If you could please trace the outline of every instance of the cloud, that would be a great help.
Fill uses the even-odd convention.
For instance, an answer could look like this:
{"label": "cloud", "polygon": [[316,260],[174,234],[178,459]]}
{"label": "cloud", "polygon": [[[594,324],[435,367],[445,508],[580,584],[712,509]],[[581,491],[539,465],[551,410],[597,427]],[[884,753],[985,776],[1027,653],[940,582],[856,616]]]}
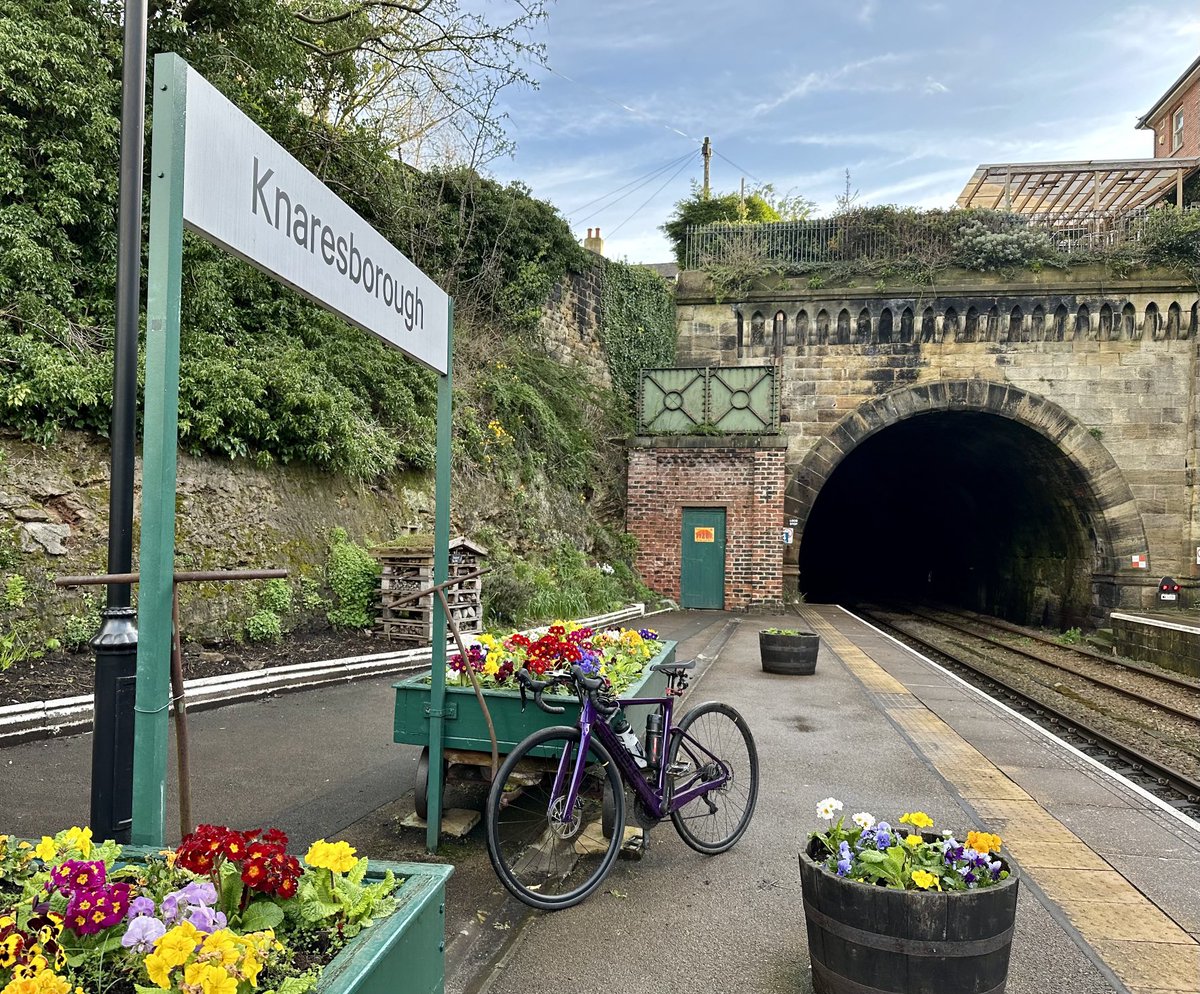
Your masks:
{"label": "cloud", "polygon": [[856,15],[856,20],[860,23],[868,26],[872,25],[877,8],[877,0],[866,0],[859,9]]}
{"label": "cloud", "polygon": [[795,100],[802,99],[810,93],[835,91],[850,92],[883,92],[901,89],[903,84],[897,81],[880,82],[874,74],[866,71],[886,65],[893,65],[909,61],[911,57],[895,53],[887,53],[867,59],[845,64],[834,70],[808,72],[776,97],[759,103],[751,109],[752,116],[759,117]]}
{"label": "cloud", "polygon": [[922,87],[922,92],[928,94],[949,93],[949,87],[934,78],[927,76]]}

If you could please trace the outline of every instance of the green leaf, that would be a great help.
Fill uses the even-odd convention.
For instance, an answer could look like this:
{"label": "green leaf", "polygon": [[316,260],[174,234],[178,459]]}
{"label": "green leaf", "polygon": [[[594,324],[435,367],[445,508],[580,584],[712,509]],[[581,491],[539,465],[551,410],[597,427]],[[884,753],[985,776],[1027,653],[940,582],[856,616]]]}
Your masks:
{"label": "green leaf", "polygon": [[284,912],[275,902],[269,899],[260,899],[250,903],[243,913],[241,922],[242,930],[246,932],[253,932],[274,929],[284,921]]}

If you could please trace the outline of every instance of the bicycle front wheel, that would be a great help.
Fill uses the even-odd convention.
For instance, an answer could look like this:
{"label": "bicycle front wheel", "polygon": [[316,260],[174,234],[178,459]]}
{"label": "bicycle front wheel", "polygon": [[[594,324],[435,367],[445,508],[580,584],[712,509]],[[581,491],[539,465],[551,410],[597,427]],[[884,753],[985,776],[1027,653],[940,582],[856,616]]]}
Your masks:
{"label": "bicycle front wheel", "polygon": [[[575,906],[597,888],[616,860],[623,840],[625,821],[624,789],[618,771],[605,747],[593,737],[574,809],[567,818],[561,816],[581,740],[580,730],[563,726],[540,730],[522,741],[502,764],[489,792],[485,814],[487,846],[492,865],[506,888],[523,903],[546,911]],[[566,781],[556,793],[553,785],[560,758],[566,755]],[[611,828],[606,836],[605,792],[611,812]]]}
{"label": "bicycle front wheel", "polygon": [[708,702],[689,710],[673,732],[668,757],[669,768],[675,779],[673,789],[676,794],[725,774],[727,779],[721,787],[698,796],[680,808],[671,811],[672,822],[683,841],[698,852],[711,855],[726,851],[736,843],[749,825],[757,801],[759,768],[756,745],[744,719],[735,709],[724,703]]}

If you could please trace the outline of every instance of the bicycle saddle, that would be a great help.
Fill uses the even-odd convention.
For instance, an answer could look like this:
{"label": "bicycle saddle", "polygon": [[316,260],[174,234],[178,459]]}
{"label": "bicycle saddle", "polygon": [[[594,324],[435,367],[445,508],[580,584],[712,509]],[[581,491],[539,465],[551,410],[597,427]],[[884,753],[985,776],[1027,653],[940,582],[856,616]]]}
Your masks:
{"label": "bicycle saddle", "polygon": [[679,661],[668,663],[659,663],[655,664],[650,667],[651,671],[660,671],[670,676],[675,675],[694,668],[696,663],[695,659]]}

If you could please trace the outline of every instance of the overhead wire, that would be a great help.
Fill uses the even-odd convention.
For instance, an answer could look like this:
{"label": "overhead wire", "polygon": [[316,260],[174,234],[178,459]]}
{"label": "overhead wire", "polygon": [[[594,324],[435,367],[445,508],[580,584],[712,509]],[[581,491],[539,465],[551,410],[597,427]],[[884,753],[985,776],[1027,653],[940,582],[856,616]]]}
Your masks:
{"label": "overhead wire", "polygon": [[747,176],[759,183],[763,183],[764,181],[748,170],[745,169],[722,154],[714,148],[713,153]]}
{"label": "overhead wire", "polygon": [[579,81],[547,65],[547,70],[552,74],[583,88],[589,90],[602,98],[627,112],[644,120],[654,121],[670,132],[695,143],[700,143],[703,139],[692,136],[670,124],[666,123],[664,119],[629,106],[590,85]]}
{"label": "overhead wire", "polygon": [[693,153],[689,152],[677,157],[630,181],[565,213],[569,217],[617,193],[634,184],[648,181],[668,169],[676,165],[683,159],[690,158]]}
{"label": "overhead wire", "polygon": [[679,166],[674,176],[687,167],[692,157],[690,153],[678,159],[674,160],[654,171],[620,196],[584,217],[578,219],[575,223],[582,224],[601,213],[610,209],[674,166]]}
{"label": "overhead wire", "polygon": [[609,232],[609,237],[613,236],[629,221],[639,213],[686,168],[688,163],[684,162],[651,196],[613,230]]}

